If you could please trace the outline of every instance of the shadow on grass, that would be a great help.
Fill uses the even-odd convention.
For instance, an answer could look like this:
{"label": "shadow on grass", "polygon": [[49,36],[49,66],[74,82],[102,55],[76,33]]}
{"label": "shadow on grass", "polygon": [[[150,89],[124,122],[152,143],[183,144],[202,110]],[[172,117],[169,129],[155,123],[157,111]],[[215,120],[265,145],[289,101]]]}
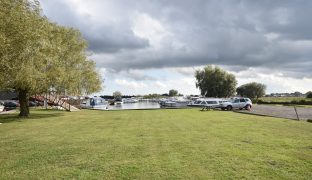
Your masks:
{"label": "shadow on grass", "polygon": [[6,114],[0,115],[0,123],[21,122],[19,121],[30,120],[35,120],[49,118],[53,117],[57,117],[64,116],[64,115],[63,111],[49,110],[34,110],[36,111],[31,111],[29,117],[27,118],[22,118],[18,116],[18,112],[16,113],[10,114]]}

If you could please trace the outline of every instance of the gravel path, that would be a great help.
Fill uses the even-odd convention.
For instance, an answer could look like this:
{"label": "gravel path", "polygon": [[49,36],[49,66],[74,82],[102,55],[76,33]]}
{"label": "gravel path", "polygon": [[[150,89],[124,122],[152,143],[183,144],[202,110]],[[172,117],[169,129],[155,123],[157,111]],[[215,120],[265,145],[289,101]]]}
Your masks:
{"label": "gravel path", "polygon": [[[244,110],[238,112],[240,112],[253,114],[270,116],[275,117],[285,118],[290,119],[296,119],[297,121],[297,116],[296,114],[293,106],[283,106],[265,105],[253,105],[253,107],[251,111],[249,111]],[[296,107],[298,114],[300,120],[303,120],[312,119],[312,108]]]}

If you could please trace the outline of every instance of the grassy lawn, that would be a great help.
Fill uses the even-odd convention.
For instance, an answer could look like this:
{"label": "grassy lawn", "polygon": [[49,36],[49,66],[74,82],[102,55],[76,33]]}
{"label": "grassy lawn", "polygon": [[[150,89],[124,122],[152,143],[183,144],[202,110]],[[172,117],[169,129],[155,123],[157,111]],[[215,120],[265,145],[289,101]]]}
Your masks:
{"label": "grassy lawn", "polygon": [[263,98],[259,98],[258,104],[262,104],[277,105],[293,106],[308,107],[312,107],[312,98],[298,97],[261,97]]}
{"label": "grassy lawn", "polygon": [[312,123],[294,121],[283,119],[255,116],[230,112],[212,111],[202,112],[197,109],[190,109],[186,110],[96,111],[66,112],[37,110],[32,112],[31,118],[24,120],[13,118],[17,115],[0,115],[0,173],[0,179],[115,179],[207,179],[239,179],[243,178],[254,179],[310,179],[312,175]]}
{"label": "grassy lawn", "polygon": [[264,101],[277,102],[285,102],[298,101],[303,100],[308,101],[312,101],[312,99],[311,98],[299,97],[261,97],[260,99]]}

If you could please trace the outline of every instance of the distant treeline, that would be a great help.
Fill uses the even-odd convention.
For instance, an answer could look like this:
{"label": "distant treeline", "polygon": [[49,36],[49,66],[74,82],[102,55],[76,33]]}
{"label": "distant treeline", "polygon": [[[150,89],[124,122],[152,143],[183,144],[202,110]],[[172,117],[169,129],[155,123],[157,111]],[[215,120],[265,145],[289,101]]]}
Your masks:
{"label": "distant treeline", "polygon": [[[107,99],[114,99],[114,96],[110,95],[103,95],[99,97],[102,97],[100,98]],[[136,97],[138,96],[130,95],[123,95],[122,98],[129,98]]]}
{"label": "distant treeline", "polygon": [[[162,94],[158,94],[154,93],[156,94],[140,95],[122,95],[122,98],[133,98],[140,97],[145,99],[149,99],[160,98],[168,97],[170,95],[167,93]],[[114,99],[114,96],[110,95],[102,95],[99,97],[106,99]],[[179,94],[176,96],[183,96],[183,94]],[[199,95],[194,95],[197,96]],[[193,96],[192,94],[191,96]]]}

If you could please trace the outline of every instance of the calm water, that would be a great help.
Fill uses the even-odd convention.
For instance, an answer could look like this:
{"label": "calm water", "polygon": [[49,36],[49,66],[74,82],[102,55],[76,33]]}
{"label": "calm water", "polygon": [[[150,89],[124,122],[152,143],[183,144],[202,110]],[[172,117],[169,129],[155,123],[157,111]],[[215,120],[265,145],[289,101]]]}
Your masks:
{"label": "calm water", "polygon": [[136,103],[124,103],[120,105],[115,105],[111,106],[111,105],[108,106],[108,110],[112,110],[125,109],[159,109],[160,107],[160,105],[158,103],[154,102],[138,102]]}

